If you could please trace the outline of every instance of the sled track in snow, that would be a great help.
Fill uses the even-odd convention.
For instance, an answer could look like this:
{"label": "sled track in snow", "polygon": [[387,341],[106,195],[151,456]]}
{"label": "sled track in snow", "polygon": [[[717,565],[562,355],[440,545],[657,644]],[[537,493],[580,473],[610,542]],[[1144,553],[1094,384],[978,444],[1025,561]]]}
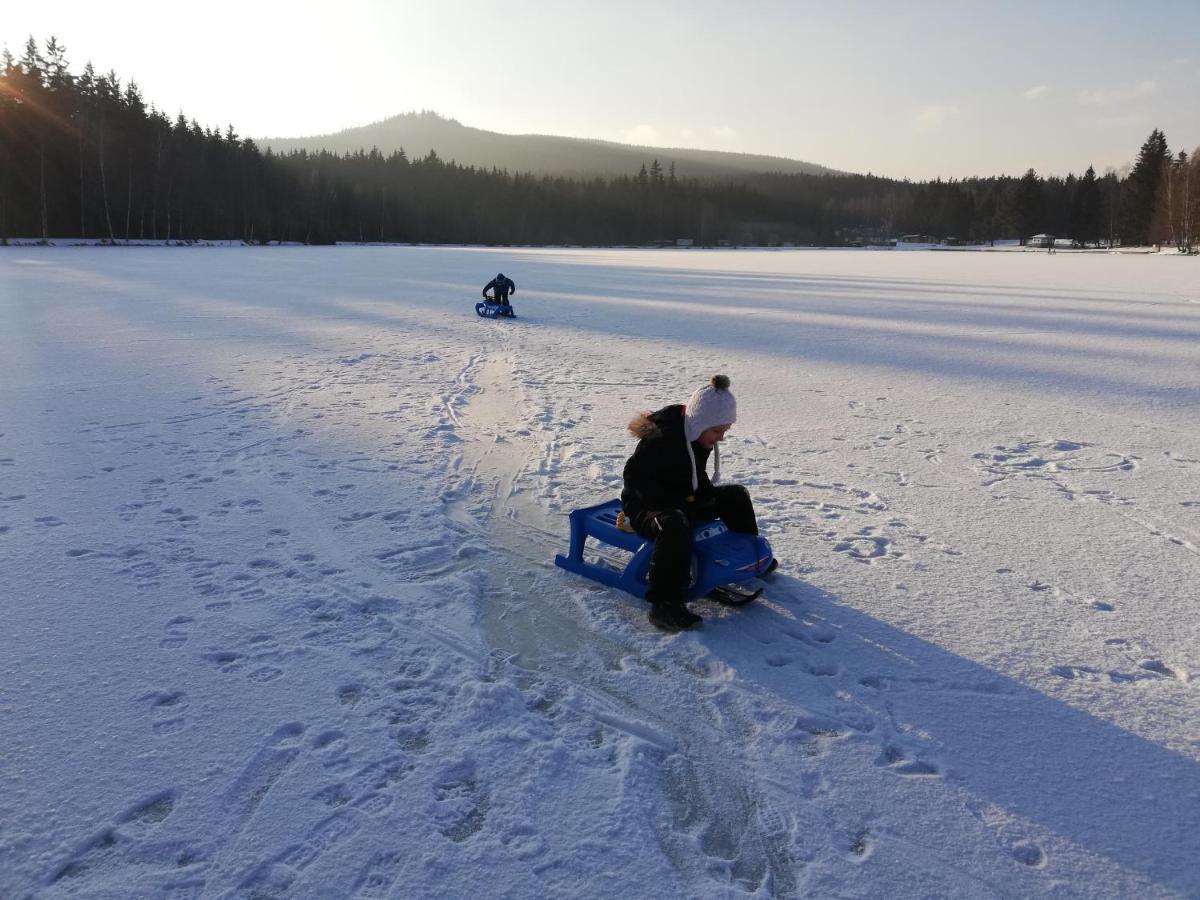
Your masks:
{"label": "sled track in snow", "polygon": [[[741,773],[754,769],[718,748],[743,745],[753,732],[754,712],[737,692],[722,691],[719,707],[705,697],[705,675],[647,655],[643,643],[598,630],[572,595],[581,593],[598,604],[633,603],[637,622],[645,622],[638,601],[564,581],[567,577],[549,563],[561,539],[551,529],[554,524],[533,498],[527,461],[537,456],[532,436],[520,423],[520,402],[508,359],[501,354],[471,361],[471,384],[462,390],[470,399],[454,414],[458,435],[464,442],[448,509],[449,516],[498,549],[487,558],[489,585],[484,621],[489,643],[499,650],[489,661],[519,681],[559,681],[558,690],[576,698],[571,713],[632,738],[637,763],[626,787],[629,801],[654,818],[662,849],[686,883],[698,890],[705,882],[730,880],[742,890],[783,897],[797,893],[799,862],[794,856],[792,826],[785,811]],[[634,694],[623,684],[634,666],[644,670],[638,685],[647,692]],[[654,632],[650,639],[656,644],[667,639]],[[456,639],[444,634],[443,641],[453,648]]]}

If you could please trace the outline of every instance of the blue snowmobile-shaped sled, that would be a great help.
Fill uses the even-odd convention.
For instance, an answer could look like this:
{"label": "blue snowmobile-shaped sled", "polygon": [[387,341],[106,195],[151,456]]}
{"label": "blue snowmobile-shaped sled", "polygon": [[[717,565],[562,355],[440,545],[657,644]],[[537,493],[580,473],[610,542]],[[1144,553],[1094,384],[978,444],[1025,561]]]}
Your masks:
{"label": "blue snowmobile-shaped sled", "polygon": [[[648,573],[654,544],[636,533],[625,522],[618,498],[596,506],[576,510],[570,513],[570,548],[568,554],[556,554],[555,565],[608,586],[618,588],[644,599],[648,585]],[[750,592],[733,587],[736,583],[767,574],[774,569],[772,549],[764,537],[732,532],[719,520],[697,522],[693,531],[693,578],[686,597],[688,601],[708,596],[728,605],[747,603],[759,596],[761,589]],[[585,557],[585,545],[588,537],[632,555],[622,569],[606,565],[610,560],[603,547],[598,550],[599,562]]]}
{"label": "blue snowmobile-shaped sled", "polygon": [[475,309],[478,315],[485,318],[496,318],[503,317],[516,318],[515,313],[511,304],[503,304],[495,303],[489,300],[476,302]]}

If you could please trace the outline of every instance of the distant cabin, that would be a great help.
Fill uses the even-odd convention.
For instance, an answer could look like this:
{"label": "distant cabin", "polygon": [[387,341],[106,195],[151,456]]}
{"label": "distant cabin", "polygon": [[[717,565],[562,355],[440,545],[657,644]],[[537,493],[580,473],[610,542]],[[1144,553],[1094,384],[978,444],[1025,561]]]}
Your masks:
{"label": "distant cabin", "polygon": [[1033,236],[1026,241],[1026,246],[1030,247],[1049,248],[1055,246],[1055,236],[1053,235],[1042,233]]}

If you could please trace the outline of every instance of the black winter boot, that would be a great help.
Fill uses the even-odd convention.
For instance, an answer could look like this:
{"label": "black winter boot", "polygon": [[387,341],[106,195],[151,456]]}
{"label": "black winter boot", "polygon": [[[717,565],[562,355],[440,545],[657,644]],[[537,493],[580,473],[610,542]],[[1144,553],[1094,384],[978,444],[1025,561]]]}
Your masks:
{"label": "black winter boot", "polygon": [[659,628],[668,631],[676,631],[689,629],[703,621],[701,617],[691,612],[681,603],[654,603],[651,608],[649,615],[650,622]]}

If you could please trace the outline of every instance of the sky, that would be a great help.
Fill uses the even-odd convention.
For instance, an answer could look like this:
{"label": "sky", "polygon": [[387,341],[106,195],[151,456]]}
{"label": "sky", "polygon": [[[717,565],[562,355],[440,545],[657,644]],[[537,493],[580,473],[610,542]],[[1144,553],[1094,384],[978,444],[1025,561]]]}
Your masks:
{"label": "sky", "polygon": [[1200,145],[1200,0],[1162,0],[1149,13],[1128,2],[927,2],[917,5],[847,0],[834,4],[779,0],[628,2],[429,2],[231,3],[220,0],[183,8],[137,0],[116,5],[73,2],[10,5],[0,20],[0,41],[19,57],[28,36],[60,38],[75,72],[87,62],[139,85],[148,103],[250,137],[295,137],[334,132],[413,110],[432,110],[478,128],[507,133],[541,133],[643,144],[770,154],[804,160],[841,170],[920,179],[1022,173],[1031,167],[1046,175],[1129,165],[1152,128],[1161,128],[1174,151]]}

